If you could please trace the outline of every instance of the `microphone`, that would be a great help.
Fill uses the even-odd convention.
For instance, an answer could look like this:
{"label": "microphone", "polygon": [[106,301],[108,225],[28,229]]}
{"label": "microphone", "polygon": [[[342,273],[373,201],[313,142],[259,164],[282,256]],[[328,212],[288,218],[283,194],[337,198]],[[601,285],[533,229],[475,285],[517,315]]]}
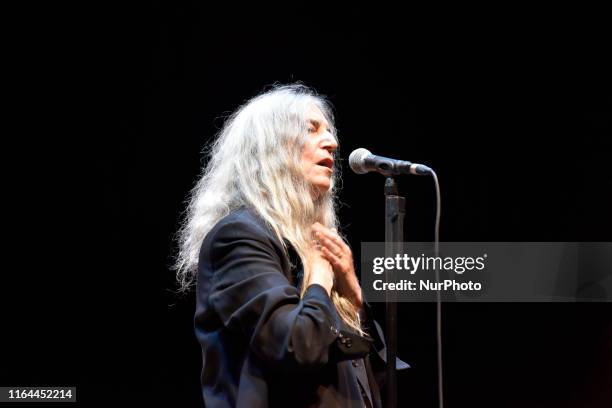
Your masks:
{"label": "microphone", "polygon": [[426,175],[431,175],[434,171],[425,165],[414,163],[407,161],[393,159],[375,155],[364,148],[358,148],[351,153],[349,157],[349,164],[351,169],[358,174],[364,174],[370,172],[377,172],[387,176],[393,176],[403,174]]}

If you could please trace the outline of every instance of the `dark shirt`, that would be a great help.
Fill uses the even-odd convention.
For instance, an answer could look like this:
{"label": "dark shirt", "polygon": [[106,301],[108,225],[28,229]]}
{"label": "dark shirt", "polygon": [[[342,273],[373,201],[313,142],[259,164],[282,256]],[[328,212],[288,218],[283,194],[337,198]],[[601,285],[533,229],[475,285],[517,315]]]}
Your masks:
{"label": "dark shirt", "polygon": [[201,379],[205,407],[361,407],[366,406],[381,407],[379,388],[384,380],[384,338],[379,326],[373,321],[367,303],[363,313],[364,326],[369,335],[362,337],[343,323],[325,289],[318,285],[310,285],[301,299],[298,289],[300,264],[284,253],[282,245],[263,220],[251,210],[242,208],[226,216],[216,224],[203,241],[199,258],[195,331],[202,348],[203,367]]}

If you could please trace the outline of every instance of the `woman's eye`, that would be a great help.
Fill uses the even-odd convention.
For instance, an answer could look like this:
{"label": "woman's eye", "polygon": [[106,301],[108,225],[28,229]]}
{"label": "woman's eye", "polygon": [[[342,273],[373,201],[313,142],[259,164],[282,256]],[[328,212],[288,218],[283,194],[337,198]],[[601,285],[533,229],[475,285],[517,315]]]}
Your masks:
{"label": "woman's eye", "polygon": [[312,127],[311,127],[309,128],[308,129],[309,133],[312,133],[316,132],[316,129]]}

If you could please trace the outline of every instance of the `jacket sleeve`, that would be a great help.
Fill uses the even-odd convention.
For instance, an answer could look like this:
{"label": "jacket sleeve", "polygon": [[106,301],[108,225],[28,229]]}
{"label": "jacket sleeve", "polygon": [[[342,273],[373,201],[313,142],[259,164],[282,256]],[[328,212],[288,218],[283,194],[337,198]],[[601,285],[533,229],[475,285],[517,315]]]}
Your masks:
{"label": "jacket sleeve", "polygon": [[[374,315],[370,304],[364,300],[361,316],[364,329],[372,338],[372,351],[370,354],[370,361],[374,376],[379,387],[382,388],[386,382],[386,376],[387,354],[385,337],[382,329],[376,320],[374,320]],[[411,367],[407,363],[396,357],[395,366],[396,370],[404,370]]]}
{"label": "jacket sleeve", "polygon": [[310,285],[301,299],[297,290],[288,280],[282,272],[281,259],[270,238],[259,225],[243,221],[236,221],[224,225],[215,231],[209,250],[210,267],[213,273],[211,290],[209,300],[225,327],[246,339],[252,352],[270,366],[286,370],[312,369],[326,364],[330,358],[330,346],[338,338],[341,321],[325,289],[318,285]]}

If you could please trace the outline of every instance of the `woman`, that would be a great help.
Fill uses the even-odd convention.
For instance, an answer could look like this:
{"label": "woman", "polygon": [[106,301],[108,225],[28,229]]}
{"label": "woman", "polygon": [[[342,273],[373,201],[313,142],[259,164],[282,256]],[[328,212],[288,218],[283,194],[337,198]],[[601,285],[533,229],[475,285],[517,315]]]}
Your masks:
{"label": "woman", "polygon": [[384,362],[376,352],[384,353],[384,341],[369,316],[354,269],[351,250],[336,232],[337,222],[334,203],[334,181],[337,174],[334,157],[338,144],[330,110],[327,102],[303,85],[277,87],[249,101],[229,117],[210,151],[210,159],[193,192],[184,226],[181,231],[181,248],[177,264],[179,280],[184,290],[197,281],[196,335],[202,347],[203,367],[201,379],[204,402],[206,407],[357,407],[381,405],[377,374],[384,372]]}

